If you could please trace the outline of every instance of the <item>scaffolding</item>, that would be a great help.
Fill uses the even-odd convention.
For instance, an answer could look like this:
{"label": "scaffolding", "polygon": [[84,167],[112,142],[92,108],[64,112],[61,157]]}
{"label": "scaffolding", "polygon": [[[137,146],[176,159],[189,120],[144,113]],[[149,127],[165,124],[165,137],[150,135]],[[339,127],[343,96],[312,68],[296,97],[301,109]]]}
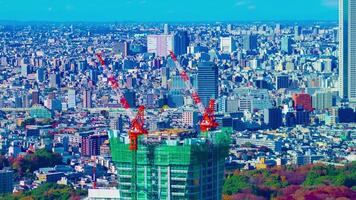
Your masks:
{"label": "scaffolding", "polygon": [[[136,160],[137,165],[136,169],[132,169],[132,157],[133,152],[128,149],[129,143],[128,138],[110,133],[110,142],[112,157],[117,168],[120,194],[120,199],[133,199],[132,189],[136,191],[136,198],[140,200],[153,199],[221,199],[221,195],[224,175],[225,158],[227,158],[230,141],[230,135],[232,131],[230,128],[224,128],[218,131],[211,131],[206,138],[167,139],[159,142],[148,142],[148,137],[140,136]],[[136,187],[131,183],[137,182]]]}

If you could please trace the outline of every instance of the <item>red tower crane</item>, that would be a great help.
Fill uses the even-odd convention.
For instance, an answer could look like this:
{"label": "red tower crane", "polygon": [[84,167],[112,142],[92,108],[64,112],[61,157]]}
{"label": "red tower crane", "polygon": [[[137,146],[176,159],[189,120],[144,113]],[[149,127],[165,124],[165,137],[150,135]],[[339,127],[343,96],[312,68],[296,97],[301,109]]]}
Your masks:
{"label": "red tower crane", "polygon": [[190,81],[189,77],[187,73],[178,61],[176,56],[173,51],[169,51],[170,55],[173,60],[178,71],[181,77],[185,84],[187,89],[191,95],[194,102],[197,106],[199,111],[202,115],[202,119],[200,122],[200,129],[202,132],[206,132],[215,128],[219,125],[218,124],[215,119],[214,113],[215,109],[215,100],[211,99],[207,108],[205,108],[197,92],[192,85]]}
{"label": "red tower crane", "polygon": [[[120,89],[118,82],[113,75],[109,74],[108,77],[108,81],[112,88],[115,92],[119,99],[119,101],[122,106],[126,111],[127,115],[130,119],[130,127],[128,131],[129,141],[130,139],[129,148],[132,152],[132,166],[131,183],[132,187],[131,191],[132,199],[137,199],[137,178],[136,174],[137,170],[137,159],[138,141],[138,137],[141,135],[148,134],[148,131],[144,127],[144,113],[145,107],[141,105],[138,109],[136,117],[131,109],[129,104],[127,100]],[[97,53],[96,55],[102,66],[106,69],[106,65],[104,60],[101,55],[102,54]]]}
{"label": "red tower crane", "polygon": [[[130,144],[129,149],[134,151],[138,150],[137,141],[139,135],[148,134],[148,132],[144,127],[144,113],[145,107],[141,105],[138,109],[137,115],[135,116],[133,111],[131,109],[129,103],[125,97],[120,89],[118,81],[117,81],[113,75],[109,74],[108,77],[108,81],[112,88],[114,90],[117,95],[119,99],[119,101],[122,106],[126,111],[131,123],[130,126],[128,133],[130,140]],[[104,60],[101,55],[101,54],[97,53],[96,55],[102,66],[106,69],[106,65]]]}

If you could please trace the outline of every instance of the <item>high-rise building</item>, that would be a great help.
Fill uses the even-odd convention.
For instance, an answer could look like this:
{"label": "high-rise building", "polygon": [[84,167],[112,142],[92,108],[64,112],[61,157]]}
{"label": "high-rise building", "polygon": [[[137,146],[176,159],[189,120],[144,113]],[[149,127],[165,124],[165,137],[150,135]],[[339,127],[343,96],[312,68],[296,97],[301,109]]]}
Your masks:
{"label": "high-rise building", "polygon": [[356,104],[356,0],[340,0],[339,9],[339,38],[339,73],[340,93],[340,97],[344,98],[348,98],[350,102]]}
{"label": "high-rise building", "polygon": [[312,99],[310,95],[308,94],[300,93],[302,94],[293,94],[292,96],[294,103],[294,107],[296,110],[300,107],[301,107],[305,110],[311,112],[313,111],[312,103]]}
{"label": "high-rise building", "polygon": [[165,57],[169,55],[169,51],[175,50],[174,49],[174,35],[148,35],[147,38],[147,52],[149,53],[153,53],[157,56],[161,57]]}
{"label": "high-rise building", "polygon": [[124,93],[124,95],[128,102],[131,108],[135,108],[136,106],[136,92],[133,90],[126,90]]}
{"label": "high-rise building", "polygon": [[68,101],[68,106],[69,110],[71,108],[75,108],[76,106],[76,91],[74,89],[70,89],[67,91]]}
{"label": "high-rise building", "polygon": [[57,73],[52,73],[50,76],[50,87],[53,88],[59,88],[60,86],[60,75]]}
{"label": "high-rise building", "polygon": [[23,77],[27,77],[27,76],[30,72],[30,66],[29,66],[25,64],[21,66],[21,76]]}
{"label": "high-rise building", "polygon": [[83,108],[91,108],[92,106],[92,94],[90,90],[89,89],[85,89],[84,91],[83,89]]}
{"label": "high-rise building", "polygon": [[289,76],[287,75],[279,75],[281,76],[277,76],[277,83],[276,81],[277,87],[276,86],[277,90],[283,88],[289,88]]}
{"label": "high-rise building", "polygon": [[142,139],[138,148],[136,160],[131,159],[134,153],[129,150],[129,142],[127,138],[119,135],[112,131],[109,132],[112,158],[117,170],[118,175],[118,187],[120,194],[120,198],[127,199],[140,199],[144,200],[155,199],[202,199],[217,200],[221,199],[225,165],[225,159],[228,155],[229,135],[232,131],[231,128],[224,128],[218,131],[208,132],[212,137],[206,139],[194,138],[185,138],[183,143],[179,140],[193,133],[186,130],[170,130],[158,131]]}
{"label": "high-rise building", "polygon": [[83,137],[82,136],[81,154],[83,156],[95,156],[100,155],[100,147],[107,139],[108,141],[108,135],[89,135],[91,136]]}
{"label": "high-rise building", "polygon": [[127,57],[129,53],[129,43],[125,41],[122,41],[118,43],[114,48],[114,52],[120,54],[124,57]]}
{"label": "high-rise building", "polygon": [[306,110],[305,110],[302,108],[297,108],[296,115],[296,124],[299,125],[309,125],[310,123],[310,112]]}
{"label": "high-rise building", "polygon": [[161,86],[165,88],[167,88],[167,86],[168,82],[167,82],[170,77],[170,72],[169,67],[162,67],[161,70],[161,74],[162,82]]}
{"label": "high-rise building", "polygon": [[11,193],[12,193],[13,189],[13,171],[4,169],[2,170],[0,170],[0,194]]}
{"label": "high-rise building", "polygon": [[90,80],[94,83],[92,84],[96,84],[98,81],[98,71],[95,69],[89,69],[89,76]]}
{"label": "high-rise building", "polygon": [[272,129],[276,129],[282,126],[282,110],[279,108],[271,108],[269,109],[265,109],[264,112],[264,122],[268,127],[268,128]]}
{"label": "high-rise building", "polygon": [[44,69],[42,68],[38,68],[36,72],[36,80],[39,82],[43,82],[45,78],[45,76]]}
{"label": "high-rise building", "polygon": [[198,112],[197,112],[193,110],[185,110],[184,112],[183,110],[182,117],[182,122],[183,124],[188,126],[193,127],[197,124],[198,120]]}
{"label": "high-rise building", "polygon": [[178,32],[174,34],[174,51],[176,55],[180,55],[185,54],[187,53],[187,49],[189,45],[190,41],[187,31],[178,31]]}
{"label": "high-rise building", "polygon": [[216,99],[218,96],[218,67],[212,62],[201,62],[199,63],[198,64],[198,93],[204,106],[207,107],[209,103],[210,99]]}
{"label": "high-rise building", "polygon": [[243,36],[243,49],[247,51],[249,51],[256,50],[257,48],[257,37],[256,35],[248,34]]}
{"label": "high-rise building", "polygon": [[292,39],[291,41],[290,37],[286,36],[282,38],[281,45],[281,50],[287,54],[291,54],[292,52]]}
{"label": "high-rise building", "polygon": [[40,103],[39,96],[39,91],[37,90],[33,90],[32,93],[32,104],[31,102],[32,106]]}
{"label": "high-rise building", "polygon": [[301,35],[302,31],[301,27],[299,26],[295,26],[294,29],[294,38],[296,39]]}
{"label": "high-rise building", "polygon": [[168,35],[170,31],[169,30],[169,25],[168,24],[164,24],[164,28],[163,26],[164,30],[164,34]]}
{"label": "high-rise building", "polygon": [[221,37],[220,40],[220,50],[224,53],[231,53],[236,50],[236,45],[234,39],[231,37]]}
{"label": "high-rise building", "polygon": [[332,92],[317,92],[312,96],[312,100],[313,108],[315,108],[317,110],[330,109],[333,105],[333,96]]}

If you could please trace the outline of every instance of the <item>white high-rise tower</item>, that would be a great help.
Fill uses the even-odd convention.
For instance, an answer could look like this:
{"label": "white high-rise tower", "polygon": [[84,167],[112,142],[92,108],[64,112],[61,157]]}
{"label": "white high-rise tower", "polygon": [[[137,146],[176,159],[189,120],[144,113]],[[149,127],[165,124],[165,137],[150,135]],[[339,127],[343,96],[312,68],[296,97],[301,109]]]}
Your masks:
{"label": "white high-rise tower", "polygon": [[340,0],[339,5],[339,27],[340,31],[339,48],[339,71],[340,93],[340,97],[348,98],[351,103],[356,105],[356,0]]}

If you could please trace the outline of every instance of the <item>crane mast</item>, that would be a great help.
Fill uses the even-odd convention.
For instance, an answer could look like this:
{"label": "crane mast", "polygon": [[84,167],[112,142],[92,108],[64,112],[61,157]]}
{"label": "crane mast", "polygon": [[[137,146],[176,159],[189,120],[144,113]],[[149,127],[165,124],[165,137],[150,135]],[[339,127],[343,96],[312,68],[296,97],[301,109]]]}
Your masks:
{"label": "crane mast", "polygon": [[179,73],[182,79],[185,84],[187,89],[191,95],[194,102],[197,106],[199,111],[202,115],[202,119],[200,122],[200,128],[201,132],[206,132],[215,128],[218,126],[218,122],[217,124],[214,114],[215,108],[215,100],[211,99],[207,108],[205,108],[198,94],[198,93],[192,85],[190,81],[189,77],[187,73],[178,61],[176,56],[173,51],[170,51],[169,53],[175,64],[175,66]]}

